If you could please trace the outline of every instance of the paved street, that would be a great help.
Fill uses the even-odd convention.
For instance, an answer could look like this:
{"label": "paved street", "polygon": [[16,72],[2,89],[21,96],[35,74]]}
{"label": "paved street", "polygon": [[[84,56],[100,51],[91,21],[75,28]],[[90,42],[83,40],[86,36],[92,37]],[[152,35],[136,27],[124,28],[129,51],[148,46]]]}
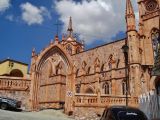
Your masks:
{"label": "paved street", "polygon": [[70,118],[69,117],[62,113],[62,111],[50,110],[45,110],[38,112],[18,112],[8,111],[0,110],[0,120],[74,120]]}

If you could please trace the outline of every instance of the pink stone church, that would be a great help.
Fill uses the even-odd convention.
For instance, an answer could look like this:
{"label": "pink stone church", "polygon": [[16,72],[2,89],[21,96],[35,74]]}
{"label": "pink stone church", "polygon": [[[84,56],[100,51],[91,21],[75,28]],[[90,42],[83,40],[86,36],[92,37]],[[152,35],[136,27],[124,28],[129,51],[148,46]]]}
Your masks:
{"label": "pink stone church", "polygon": [[[126,18],[126,38],[109,43],[87,50],[84,49],[84,44],[77,41],[73,34],[74,30],[72,26],[72,18],[70,17],[66,36],[62,36],[62,41],[57,34],[52,42],[44,49],[40,53],[36,53],[35,49],[33,49],[32,54],[29,81],[30,79],[29,93],[25,99],[25,106],[32,111],[50,108],[54,108],[58,109],[63,108],[66,114],[73,113],[76,111],[83,109],[91,108],[96,111],[103,111],[105,107],[108,107],[114,105],[126,105],[126,99],[129,106],[140,107],[140,99],[143,95],[152,91],[159,97],[159,102],[157,99],[157,105],[160,105],[160,80],[157,69],[153,72],[157,64],[156,59],[160,54],[160,45],[159,47],[160,40],[159,36],[160,20],[160,0],[138,0],[139,12],[139,19],[138,30],[136,29],[135,14],[132,5],[131,0],[126,0],[126,13],[124,17]],[[122,48],[124,45],[129,47],[129,50],[127,54],[127,60]],[[2,90],[4,79],[0,78],[0,91],[4,92],[10,89]],[[6,80],[12,81],[12,77],[10,77]],[[19,78],[19,82],[24,80]],[[12,91],[16,90],[18,89],[12,89]],[[127,94],[127,100],[126,97],[126,92]]]}

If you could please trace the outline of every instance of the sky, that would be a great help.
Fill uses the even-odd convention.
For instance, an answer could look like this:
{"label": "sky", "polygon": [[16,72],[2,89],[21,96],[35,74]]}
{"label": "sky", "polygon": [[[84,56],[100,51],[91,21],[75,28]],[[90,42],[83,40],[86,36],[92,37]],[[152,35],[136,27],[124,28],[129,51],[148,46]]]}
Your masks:
{"label": "sky", "polygon": [[[57,32],[57,26],[54,24],[58,23],[60,24],[58,34],[61,39],[62,34],[65,34],[67,29],[69,18],[71,15],[73,24],[74,35],[79,37],[79,41],[85,40],[86,49],[87,49],[103,44],[116,40],[121,39],[125,37],[125,27],[126,29],[125,20],[125,0],[0,0],[0,39],[1,43],[0,50],[0,60],[4,60],[4,59],[8,58],[16,60],[30,64],[31,56],[32,49],[35,48],[38,54],[44,47],[48,46],[51,40],[53,40]],[[136,20],[138,20],[138,10],[136,4],[136,0],[131,0],[133,4],[136,16]]]}

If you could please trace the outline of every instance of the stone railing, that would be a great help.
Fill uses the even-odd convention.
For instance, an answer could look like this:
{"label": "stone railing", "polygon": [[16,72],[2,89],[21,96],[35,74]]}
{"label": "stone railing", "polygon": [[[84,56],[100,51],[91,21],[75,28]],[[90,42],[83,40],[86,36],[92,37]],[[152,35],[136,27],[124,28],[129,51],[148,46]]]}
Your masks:
{"label": "stone railing", "polygon": [[[116,105],[125,105],[126,103],[126,99],[124,95],[124,97],[122,96],[102,96],[99,98],[98,99],[97,95],[81,95],[83,94],[79,95],[77,95],[79,94],[75,95],[75,106],[81,106],[83,107],[88,106],[93,107],[97,106],[98,107],[102,107]],[[138,98],[136,97],[134,98],[128,97],[128,104],[131,106],[137,107],[138,105]]]}
{"label": "stone railing", "polygon": [[[124,95],[124,97],[122,96],[105,96],[101,97],[101,104],[104,105],[125,105],[126,103],[126,99]],[[136,107],[138,104],[138,99],[139,98],[135,97],[130,98],[132,97],[128,97],[128,104],[132,106],[132,105]]]}
{"label": "stone railing", "polygon": [[81,107],[87,106],[85,107],[90,106],[97,106],[98,101],[97,100],[97,95],[92,94],[94,95],[84,95],[80,94],[82,95],[75,95],[75,106],[83,106]]}
{"label": "stone railing", "polygon": [[26,79],[24,78],[12,77],[8,77],[0,76],[0,90],[22,90],[23,91],[30,90],[30,88],[31,80]]}

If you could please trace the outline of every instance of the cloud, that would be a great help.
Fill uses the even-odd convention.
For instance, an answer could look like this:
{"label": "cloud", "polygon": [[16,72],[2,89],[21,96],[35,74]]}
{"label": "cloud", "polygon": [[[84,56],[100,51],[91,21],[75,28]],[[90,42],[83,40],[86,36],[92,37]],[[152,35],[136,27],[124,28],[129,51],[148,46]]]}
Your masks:
{"label": "cloud", "polygon": [[22,6],[20,6],[22,10],[22,20],[23,20],[29,25],[38,24],[42,24],[44,20],[44,19],[47,15],[48,18],[50,18],[50,14],[48,10],[44,7],[43,6],[39,7],[37,7],[28,2],[26,3],[20,5]]}
{"label": "cloud", "polygon": [[0,0],[0,12],[4,12],[6,10],[11,6],[10,1],[11,0]]}
{"label": "cloud", "polygon": [[5,18],[10,21],[14,21],[14,16],[12,15],[7,15]]}
{"label": "cloud", "polygon": [[[68,22],[69,16],[71,16],[73,21],[73,28],[76,33],[80,34],[80,37],[84,39],[87,44],[92,44],[95,40],[99,39],[103,41],[107,42],[111,41],[111,38],[116,35],[119,31],[125,31],[126,26],[125,25],[125,9],[126,5],[124,0],[82,0],[81,2],[77,2],[72,0],[62,0],[60,1],[56,1],[55,4],[55,8],[59,15],[60,15],[60,19],[64,24],[63,31],[61,32],[66,32],[68,26]],[[134,2],[136,1],[131,1]]]}

